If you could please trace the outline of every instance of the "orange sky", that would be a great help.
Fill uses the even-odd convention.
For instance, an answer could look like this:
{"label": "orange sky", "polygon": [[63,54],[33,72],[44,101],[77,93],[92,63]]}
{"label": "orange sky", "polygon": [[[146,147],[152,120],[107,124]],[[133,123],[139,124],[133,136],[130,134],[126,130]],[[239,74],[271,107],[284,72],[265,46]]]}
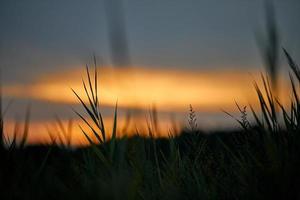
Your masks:
{"label": "orange sky", "polygon": [[[119,108],[131,108],[144,110],[148,110],[154,104],[159,111],[188,112],[188,107],[191,103],[197,112],[221,112],[221,108],[231,112],[235,110],[234,100],[243,105],[257,105],[256,96],[253,85],[254,80],[259,82],[260,71],[222,70],[191,71],[180,69],[154,69],[143,67],[118,68],[106,67],[101,67],[99,71],[99,87],[100,105],[113,107],[118,99]],[[81,80],[83,76],[86,80],[85,68],[79,67],[71,71],[63,71],[38,77],[37,79],[26,85],[8,85],[3,88],[5,97],[18,98],[24,97],[44,101],[59,103],[75,104],[79,102],[69,88],[73,88],[80,96],[84,97],[84,92]],[[31,122],[31,129],[42,134],[35,134],[29,138],[33,142],[50,140],[45,126],[54,122],[50,120],[48,121],[39,121]],[[145,117],[137,116],[133,116],[132,120],[131,131],[135,130],[138,123],[139,129],[146,130],[146,121]],[[282,78],[280,81],[281,91],[280,98],[285,102],[288,98],[287,92],[288,85]],[[164,119],[159,121],[168,128],[161,129],[162,135],[167,135],[169,131],[173,126],[170,120]],[[82,135],[76,127],[73,144],[82,144]],[[112,117],[106,117],[107,126],[111,127],[112,121]],[[13,120],[7,123],[7,130],[12,130]],[[125,121],[124,117],[120,116],[119,121],[124,126]],[[179,127],[183,122],[177,121],[176,123]],[[79,124],[77,120],[74,124]]]}
{"label": "orange sky", "polygon": [[[99,95],[101,99],[101,105],[114,106],[117,100],[120,107],[140,108],[144,109],[154,104],[161,110],[168,110],[173,109],[177,110],[186,109],[186,106],[190,104],[203,110],[219,110],[219,108],[232,108],[233,101],[236,100],[242,104],[255,103],[256,99],[253,83],[254,80],[259,81],[260,72],[256,71],[228,70],[196,71],[164,69],[153,69],[137,67],[127,68],[116,68],[106,67],[100,69],[99,76]],[[82,96],[84,95],[81,79],[86,76],[85,72],[83,68],[77,68],[77,70],[69,71],[65,71],[39,77],[30,84],[26,85],[11,85],[4,88],[5,95],[13,97],[29,97],[35,99],[53,101],[51,102],[76,103],[78,102],[70,88],[72,88]],[[286,83],[281,81],[281,86],[286,87]]]}

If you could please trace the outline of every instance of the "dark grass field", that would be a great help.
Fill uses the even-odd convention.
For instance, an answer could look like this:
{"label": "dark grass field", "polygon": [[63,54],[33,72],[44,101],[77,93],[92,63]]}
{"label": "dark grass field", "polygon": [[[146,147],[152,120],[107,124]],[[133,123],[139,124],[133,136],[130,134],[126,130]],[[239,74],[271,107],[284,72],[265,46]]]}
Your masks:
{"label": "dark grass field", "polygon": [[[88,147],[71,148],[68,143],[64,145],[57,145],[54,140],[52,145],[26,145],[26,139],[28,131],[25,125],[23,137],[20,142],[14,138],[8,142],[4,136],[3,126],[4,122],[1,115],[0,122],[1,143],[0,148],[0,199],[174,199],[300,199],[300,103],[298,95],[300,80],[300,68],[284,48],[283,52],[291,69],[291,101],[288,107],[284,107],[277,98],[276,84],[278,44],[275,27],[269,22],[268,33],[269,42],[264,45],[263,52],[268,72],[268,76],[262,76],[263,89],[254,84],[261,111],[256,112],[250,107],[250,112],[246,112],[246,108],[236,105],[241,114],[240,118],[234,118],[240,125],[241,129],[206,133],[198,129],[194,111],[191,106],[189,118],[189,127],[178,136],[170,136],[166,139],[154,138],[156,120],[154,111],[152,115],[153,124],[149,125],[149,137],[145,138],[140,136],[116,138],[117,122],[117,105],[115,109],[114,124],[111,139],[106,139],[109,134],[105,131],[98,100],[97,81],[97,71],[93,78],[87,67],[88,81],[83,84],[88,101],[87,103],[73,91],[88,115],[89,119],[78,113],[79,117],[85,122],[89,130],[82,129],[82,132],[90,143]],[[253,116],[254,122],[248,120],[249,115]],[[233,117],[229,112],[227,117]],[[25,124],[31,123],[27,119]]]}
{"label": "dark grass field", "polygon": [[[119,139],[115,140],[115,150],[111,155],[111,141],[100,146],[79,148],[72,150],[56,146],[28,146],[21,148],[1,149],[1,199],[300,199],[300,189],[300,156],[299,133],[295,132],[277,131],[278,137],[267,131],[258,127],[242,131],[221,132],[204,135],[198,132],[187,132],[178,137],[167,139],[155,139],[138,137]],[[108,163],[103,162],[97,154],[100,150]]]}

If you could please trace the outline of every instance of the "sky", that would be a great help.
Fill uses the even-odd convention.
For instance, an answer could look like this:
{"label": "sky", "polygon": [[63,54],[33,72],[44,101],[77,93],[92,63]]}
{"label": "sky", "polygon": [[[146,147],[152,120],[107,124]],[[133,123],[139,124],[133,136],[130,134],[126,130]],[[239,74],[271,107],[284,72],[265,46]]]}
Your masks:
{"label": "sky", "polygon": [[[265,30],[265,17],[264,0],[228,0],[224,1],[218,0],[124,0],[114,1],[120,3],[110,4],[102,0],[29,0],[25,1],[17,0],[0,0],[0,62],[4,92],[5,101],[12,98],[15,102],[9,113],[10,118],[23,115],[25,105],[29,102],[33,102],[33,120],[51,120],[55,114],[67,119],[73,114],[67,109],[62,109],[71,105],[77,108],[76,99],[68,101],[70,87],[76,87],[80,81],[85,64],[91,64],[93,54],[103,66],[105,70],[116,63],[115,56],[116,52],[112,51],[113,29],[121,33],[121,41],[126,42],[119,48],[125,48],[127,63],[136,70],[127,77],[122,77],[126,73],[118,66],[114,66],[118,79],[111,80],[103,79],[104,83],[103,88],[109,91],[116,91],[106,94],[108,100],[103,102],[109,112],[117,98],[122,108],[144,109],[152,103],[158,104],[158,108],[167,108],[163,112],[184,112],[184,107],[188,112],[188,105],[193,104],[202,111],[202,115],[209,116],[214,112],[219,112],[221,108],[226,107],[230,99],[242,98],[239,92],[232,94],[228,92],[222,96],[226,101],[210,106],[211,101],[216,98],[214,94],[229,90],[235,85],[239,85],[237,81],[249,80],[251,86],[251,77],[264,70],[257,39]],[[300,0],[273,0],[280,37],[280,45],[286,48],[296,60],[300,61],[300,28],[299,24],[300,14]],[[218,90],[218,84],[207,93],[196,92],[199,84],[199,91],[203,88],[212,88],[217,79],[225,87]],[[46,91],[50,91],[49,86],[53,87],[54,83],[62,83],[53,90],[64,88],[58,95],[51,93],[46,95]],[[172,99],[181,99],[179,91],[187,96],[184,92],[194,94],[190,96],[191,101],[184,99],[179,103]],[[120,84],[124,86],[123,90],[134,91],[130,97],[121,94]],[[136,87],[123,82],[128,79],[143,87]],[[241,80],[233,74],[243,77],[242,73],[251,74],[248,78]],[[281,64],[282,68],[286,67],[285,60],[281,54]],[[164,91],[173,91],[172,95],[163,96]],[[177,75],[186,77],[185,81],[176,79]],[[138,100],[142,102],[143,106],[133,106]],[[223,74],[230,73],[232,77],[230,81]],[[159,94],[154,92],[160,87],[158,83],[163,86]],[[243,86],[239,90],[245,90],[247,86]],[[117,24],[119,18],[123,23]],[[150,87],[156,84],[156,89]],[[208,99],[206,105],[204,96]],[[207,122],[213,120],[208,117]],[[60,80],[69,80],[64,83]],[[130,76],[136,74],[135,78]],[[127,68],[123,69],[128,72]]]}

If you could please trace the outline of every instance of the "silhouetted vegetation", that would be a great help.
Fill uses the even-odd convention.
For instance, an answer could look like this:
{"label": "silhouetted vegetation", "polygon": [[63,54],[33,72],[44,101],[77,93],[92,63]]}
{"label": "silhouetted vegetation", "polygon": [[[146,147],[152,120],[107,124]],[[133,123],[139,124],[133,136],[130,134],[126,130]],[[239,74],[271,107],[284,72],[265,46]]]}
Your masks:
{"label": "silhouetted vegetation", "polygon": [[[114,128],[109,141],[102,122],[97,93],[97,81],[93,82],[88,70],[88,84],[84,83],[84,87],[89,100],[89,104],[85,103],[77,96],[95,124],[89,124],[88,120],[78,114],[89,126],[97,141],[93,140],[84,129],[83,132],[91,143],[89,147],[73,149],[63,146],[52,145],[48,146],[24,146],[28,125],[24,127],[24,138],[19,142],[14,139],[8,143],[3,140],[1,148],[1,186],[2,190],[1,199],[51,199],[55,198],[74,199],[195,199],[299,199],[300,183],[300,139],[299,135],[300,105],[297,89],[300,82],[299,68],[285,49],[284,51],[297,81],[291,75],[292,99],[290,108],[286,109],[274,97],[267,77],[263,77],[264,89],[255,85],[261,108],[258,114],[251,108],[255,120],[254,124],[248,121],[246,107],[242,108],[237,104],[237,108],[241,113],[241,119],[236,119],[241,126],[242,130],[205,134],[198,130],[193,107],[190,108],[189,123],[190,127],[179,136],[174,137],[170,135],[168,139],[154,138],[155,124],[149,126],[149,137],[116,138],[117,114],[117,105],[115,111]],[[275,104],[280,107],[283,120],[282,124],[275,110]],[[97,76],[95,72],[95,81]]]}
{"label": "silhouetted vegetation", "polygon": [[[98,95],[97,76],[96,69],[93,78],[87,67],[87,80],[83,85],[88,103],[73,90],[75,95],[84,108],[89,118],[80,113],[75,111],[90,130],[81,129],[90,145],[86,147],[71,148],[71,128],[66,129],[57,116],[59,138],[61,145],[57,145],[56,138],[52,137],[52,145],[31,146],[26,144],[29,125],[29,108],[26,117],[23,129],[16,125],[13,139],[9,140],[3,130],[3,111],[1,106],[0,129],[1,138],[0,153],[1,160],[0,169],[0,199],[176,199],[300,199],[300,102],[298,93],[300,81],[300,70],[297,64],[285,49],[283,50],[291,70],[290,79],[291,83],[292,99],[288,108],[284,107],[273,92],[276,87],[277,61],[277,51],[273,48],[278,48],[277,37],[274,26],[270,24],[270,41],[273,45],[266,45],[266,61],[269,68],[269,76],[262,76],[263,88],[255,86],[261,111],[257,112],[250,106],[251,113],[247,112],[247,106],[236,105],[242,117],[236,119],[241,126],[240,130],[222,131],[205,134],[198,128],[194,109],[190,105],[189,126],[178,137],[170,134],[168,138],[163,139],[153,137],[157,131],[157,122],[156,111],[153,110],[148,130],[149,137],[141,137],[138,133],[130,138],[125,136],[121,138],[116,138],[117,122],[117,102],[115,107],[113,128],[112,133],[107,133],[101,114]],[[22,130],[21,141],[17,140],[16,134]],[[253,115],[254,122],[248,121],[248,115]]]}

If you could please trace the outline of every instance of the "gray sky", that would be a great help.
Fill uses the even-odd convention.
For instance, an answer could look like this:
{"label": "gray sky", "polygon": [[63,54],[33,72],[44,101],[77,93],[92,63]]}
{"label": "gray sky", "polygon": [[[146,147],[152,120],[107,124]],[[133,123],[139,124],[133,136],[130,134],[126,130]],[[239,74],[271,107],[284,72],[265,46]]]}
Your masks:
{"label": "gray sky", "polygon": [[[261,59],[255,41],[255,33],[264,30],[264,12],[262,0],[184,0],[124,0],[123,3],[129,51],[132,64],[155,67],[208,68],[261,67]],[[104,58],[105,63],[111,63],[111,54],[109,48],[107,24],[103,0],[0,0],[0,61],[5,83],[27,81],[40,74],[67,68],[77,67],[89,62],[93,53]],[[300,28],[299,24],[300,14],[300,0],[276,0],[275,4],[278,24],[281,32],[282,45],[286,47],[298,61],[300,57]]]}

